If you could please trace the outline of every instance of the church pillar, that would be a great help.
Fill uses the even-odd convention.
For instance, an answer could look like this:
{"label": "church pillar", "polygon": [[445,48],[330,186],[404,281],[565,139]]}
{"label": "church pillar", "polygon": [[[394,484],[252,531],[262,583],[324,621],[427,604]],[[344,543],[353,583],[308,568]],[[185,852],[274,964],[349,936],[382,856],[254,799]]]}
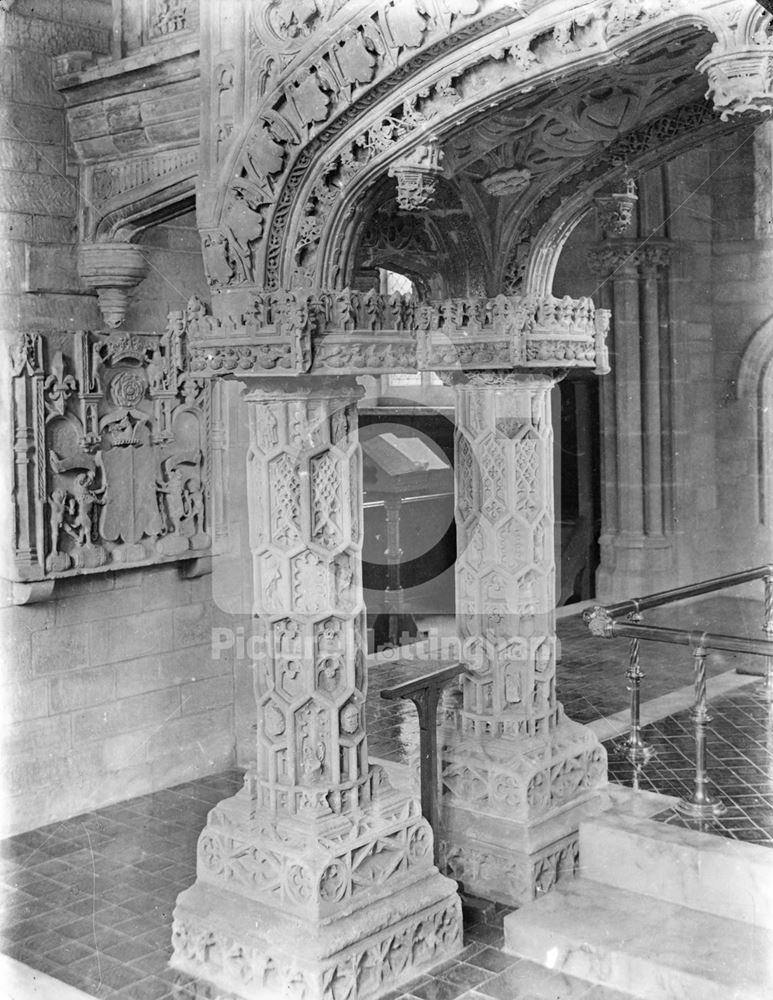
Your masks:
{"label": "church pillar", "polygon": [[611,374],[601,388],[602,465],[602,510],[601,561],[597,576],[597,597],[608,601],[673,585],[674,555],[667,510],[669,457],[666,451],[669,441],[667,368],[663,363],[663,336],[664,286],[660,276],[670,257],[670,243],[652,240],[641,244],[629,239],[612,239],[591,251],[590,264],[594,272],[605,277],[600,297],[611,309],[613,318],[610,336]]}
{"label": "church pillar", "polygon": [[593,732],[565,717],[555,690],[555,594],[553,468],[550,392],[558,380],[551,372],[469,371],[455,375],[456,404],[457,621],[463,658],[474,674],[463,680],[462,703],[456,712],[456,727],[445,729],[442,756],[441,856],[448,871],[471,894],[517,906],[550,887],[560,876],[573,873],[578,859],[577,834],[579,820],[606,781],[606,754]]}
{"label": "church pillar", "polygon": [[356,402],[362,392],[353,377],[303,376],[249,379],[247,394],[251,442],[248,458],[250,544],[253,556],[255,607],[262,643],[255,656],[258,733],[257,769],[238,794],[214,807],[198,842],[196,883],[179,896],[173,918],[174,966],[245,998],[303,997],[307,1000],[377,997],[459,951],[462,938],[460,904],[455,885],[433,866],[432,834],[416,800],[392,788],[380,768],[369,765],[364,721],[366,637],[361,575],[362,490]]}

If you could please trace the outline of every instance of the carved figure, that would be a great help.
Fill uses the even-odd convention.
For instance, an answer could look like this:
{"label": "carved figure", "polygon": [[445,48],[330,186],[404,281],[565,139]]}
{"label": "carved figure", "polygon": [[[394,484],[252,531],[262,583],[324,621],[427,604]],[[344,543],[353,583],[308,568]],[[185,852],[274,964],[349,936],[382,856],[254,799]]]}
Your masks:
{"label": "carved figure", "polygon": [[64,529],[66,514],[70,512],[70,499],[66,490],[62,489],[55,489],[49,497],[50,514],[51,550],[53,555],[57,555],[59,552],[58,544],[61,531]]}
{"label": "carved figure", "polygon": [[186,507],[184,493],[184,482],[182,473],[178,467],[167,472],[166,481],[157,481],[156,486],[157,492],[163,496],[167,519],[168,530],[179,533],[180,527],[186,516]]}
{"label": "carved figure", "polygon": [[203,493],[200,485],[194,479],[188,479],[185,485],[183,496],[184,515],[194,534],[201,531],[203,527],[204,503]]}
{"label": "carved figure", "polygon": [[85,471],[76,476],[72,493],[71,506],[72,516],[71,523],[64,525],[65,530],[74,538],[77,544],[83,546],[92,544],[95,530],[93,519],[95,506],[103,506],[106,502],[104,495],[107,489],[106,484],[99,490],[92,489],[96,477],[92,471]]}

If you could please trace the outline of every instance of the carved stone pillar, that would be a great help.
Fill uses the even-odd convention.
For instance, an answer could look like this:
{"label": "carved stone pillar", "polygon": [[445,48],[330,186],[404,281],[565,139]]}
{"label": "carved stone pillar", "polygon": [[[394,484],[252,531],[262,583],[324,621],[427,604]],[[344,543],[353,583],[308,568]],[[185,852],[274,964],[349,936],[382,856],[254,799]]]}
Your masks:
{"label": "carved stone pillar", "polygon": [[361,476],[356,401],[362,392],[353,378],[302,376],[252,380],[246,393],[250,414],[251,445],[248,457],[249,514],[256,611],[263,641],[255,656],[258,732],[257,772],[249,776],[241,792],[213,808],[198,843],[196,883],[179,896],[174,916],[174,966],[251,1000],[302,996],[308,1000],[377,997],[459,950],[462,938],[460,904],[455,885],[433,867],[432,833],[415,800],[392,788],[380,768],[369,765],[364,725],[366,636],[361,577]]}
{"label": "carved stone pillar", "polygon": [[644,591],[672,586],[674,553],[671,536],[669,471],[670,455],[668,368],[662,362],[668,357],[667,326],[662,323],[666,306],[662,274],[670,259],[671,244],[653,240],[640,244],[635,240],[612,239],[591,251],[590,262],[593,272],[605,277],[600,296],[612,310],[613,321],[611,335],[612,375],[601,384],[602,465],[602,509],[601,562],[597,576],[597,596],[605,601]]}
{"label": "carved stone pillar", "polygon": [[446,727],[442,758],[441,855],[448,870],[470,893],[514,905],[527,901],[565,874],[573,874],[578,859],[577,832],[580,817],[606,779],[606,754],[593,732],[565,717],[555,691],[555,590],[552,440],[550,392],[557,379],[550,373],[480,371],[456,375],[457,617],[463,659],[475,674],[463,681],[463,700],[453,728]]}

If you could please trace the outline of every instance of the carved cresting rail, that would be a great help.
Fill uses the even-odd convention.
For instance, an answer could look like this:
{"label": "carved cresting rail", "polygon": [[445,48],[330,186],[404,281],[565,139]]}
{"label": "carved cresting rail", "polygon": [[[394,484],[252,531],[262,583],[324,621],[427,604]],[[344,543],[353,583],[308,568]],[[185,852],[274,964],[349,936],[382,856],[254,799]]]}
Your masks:
{"label": "carved cresting rail", "polygon": [[14,581],[18,603],[47,598],[57,578],[162,562],[194,559],[210,554],[215,533],[212,495],[213,439],[220,440],[212,411],[214,386],[190,372],[184,313],[171,313],[165,333],[128,333],[116,336],[85,332],[19,333],[8,357],[13,457],[13,550],[4,557],[4,573]]}
{"label": "carved cresting rail", "polygon": [[188,313],[192,373],[199,375],[286,375],[295,373],[350,374],[497,369],[554,369],[585,367],[604,375],[609,369],[605,340],[609,325],[609,311],[595,309],[592,299],[511,296],[455,298],[424,303],[398,293],[389,295],[346,289],[334,291],[312,290],[221,293],[218,312],[227,319],[208,316],[201,302],[194,302]]}

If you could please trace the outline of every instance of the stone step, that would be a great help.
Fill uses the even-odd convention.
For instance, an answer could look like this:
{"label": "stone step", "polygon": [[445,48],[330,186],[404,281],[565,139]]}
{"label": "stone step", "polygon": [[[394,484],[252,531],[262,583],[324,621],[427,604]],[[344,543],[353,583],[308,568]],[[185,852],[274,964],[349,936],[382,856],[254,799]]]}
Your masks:
{"label": "stone step", "polygon": [[623,890],[581,877],[563,884],[539,900],[505,917],[505,951],[572,976],[651,1000],[769,1000],[773,995],[773,934],[769,930],[655,899],[649,896]]}
{"label": "stone step", "polygon": [[474,988],[471,997],[478,998],[500,997],[509,1000],[645,1000],[640,995],[593,983],[587,980],[546,968],[534,962],[525,959],[518,962],[496,977]]}
{"label": "stone step", "polygon": [[696,910],[773,930],[773,850],[695,830],[680,828],[612,809],[583,823],[580,828],[581,877],[616,888],[639,893]]}

